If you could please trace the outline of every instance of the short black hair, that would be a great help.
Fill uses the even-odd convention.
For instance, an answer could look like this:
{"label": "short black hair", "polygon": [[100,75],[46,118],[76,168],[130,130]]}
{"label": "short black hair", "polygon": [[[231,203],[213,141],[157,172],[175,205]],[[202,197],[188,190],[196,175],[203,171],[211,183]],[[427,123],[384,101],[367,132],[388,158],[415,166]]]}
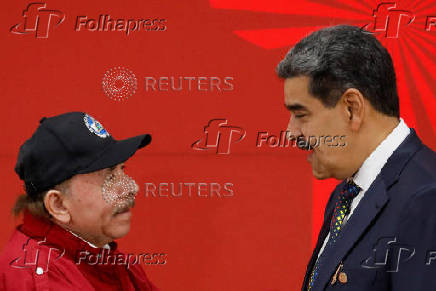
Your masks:
{"label": "short black hair", "polygon": [[392,60],[390,55],[386,49],[371,33],[356,26],[344,25],[339,25],[322,29],[312,33],[298,42],[278,65],[276,71],[280,78],[290,78],[298,76],[307,76],[311,78],[309,87],[309,91],[314,97],[319,98],[326,107],[334,107],[343,93],[350,88],[358,89],[377,111],[387,115],[399,118],[399,100],[397,91],[396,78]]}

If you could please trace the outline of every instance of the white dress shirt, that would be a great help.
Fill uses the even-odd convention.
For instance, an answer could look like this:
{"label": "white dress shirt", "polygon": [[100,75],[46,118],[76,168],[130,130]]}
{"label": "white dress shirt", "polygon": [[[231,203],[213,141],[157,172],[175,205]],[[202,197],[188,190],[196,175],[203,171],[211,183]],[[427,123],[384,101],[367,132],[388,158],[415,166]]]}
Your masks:
{"label": "white dress shirt", "polygon": [[[400,121],[396,128],[383,140],[364,162],[352,179],[353,179],[354,183],[362,189],[359,193],[353,200],[351,205],[349,214],[343,218],[342,226],[344,226],[353,213],[359,203],[384,166],[391,155],[405,139],[410,134],[410,129],[401,117]],[[330,232],[326,237],[322,246],[318,254],[318,258],[323,251],[330,236]]]}

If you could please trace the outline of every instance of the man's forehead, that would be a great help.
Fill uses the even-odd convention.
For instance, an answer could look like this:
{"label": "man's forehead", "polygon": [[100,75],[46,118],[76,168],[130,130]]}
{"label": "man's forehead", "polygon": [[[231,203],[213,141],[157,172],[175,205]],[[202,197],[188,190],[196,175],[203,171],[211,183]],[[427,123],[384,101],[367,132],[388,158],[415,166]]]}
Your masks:
{"label": "man's forehead", "polygon": [[309,111],[316,108],[321,106],[322,102],[317,98],[314,97],[309,91],[310,77],[304,76],[298,76],[294,77],[285,79],[284,86],[284,105],[288,110],[293,111],[305,110]]}
{"label": "man's forehead", "polygon": [[284,84],[284,89],[285,101],[287,105],[291,105],[292,101],[302,103],[306,98],[310,97],[309,88],[309,84],[310,78],[306,76],[298,76],[294,77],[285,79]]}

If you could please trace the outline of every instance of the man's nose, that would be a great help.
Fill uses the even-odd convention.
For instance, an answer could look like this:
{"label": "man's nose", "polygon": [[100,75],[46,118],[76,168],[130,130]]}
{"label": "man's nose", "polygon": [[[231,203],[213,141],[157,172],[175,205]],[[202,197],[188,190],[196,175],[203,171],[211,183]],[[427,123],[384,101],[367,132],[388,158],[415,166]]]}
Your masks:
{"label": "man's nose", "polygon": [[122,173],[122,177],[121,178],[122,182],[124,185],[124,191],[121,192],[119,196],[120,199],[127,199],[125,198],[131,199],[135,199],[135,197],[139,191],[139,187],[135,181],[130,177],[124,173]]}
{"label": "man's nose", "polygon": [[132,188],[131,194],[134,198],[138,193],[139,191],[139,187],[135,180],[134,180],[131,178],[130,177],[131,181],[132,185],[133,183]]}
{"label": "man's nose", "polygon": [[302,135],[300,127],[298,124],[298,120],[297,122],[291,113],[291,116],[288,123],[287,130],[287,135],[288,139],[290,139],[298,137]]}

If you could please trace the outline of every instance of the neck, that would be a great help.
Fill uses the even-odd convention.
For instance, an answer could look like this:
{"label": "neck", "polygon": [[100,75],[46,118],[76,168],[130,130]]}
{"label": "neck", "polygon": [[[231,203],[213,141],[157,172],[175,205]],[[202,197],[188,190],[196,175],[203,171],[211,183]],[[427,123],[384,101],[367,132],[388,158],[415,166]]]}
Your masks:
{"label": "neck", "polygon": [[377,114],[377,117],[373,118],[370,122],[363,123],[360,131],[359,136],[356,142],[355,161],[353,169],[351,175],[358,171],[361,166],[364,162],[378,146],[399,124],[399,119],[395,117],[389,117],[381,114]]}
{"label": "neck", "polygon": [[75,236],[89,244],[92,247],[96,248],[100,248],[111,242],[110,240],[100,239],[97,238],[92,236],[86,235],[84,235],[77,231],[73,230],[70,226],[60,223],[58,223],[58,221],[53,220],[53,222],[66,230]]}

